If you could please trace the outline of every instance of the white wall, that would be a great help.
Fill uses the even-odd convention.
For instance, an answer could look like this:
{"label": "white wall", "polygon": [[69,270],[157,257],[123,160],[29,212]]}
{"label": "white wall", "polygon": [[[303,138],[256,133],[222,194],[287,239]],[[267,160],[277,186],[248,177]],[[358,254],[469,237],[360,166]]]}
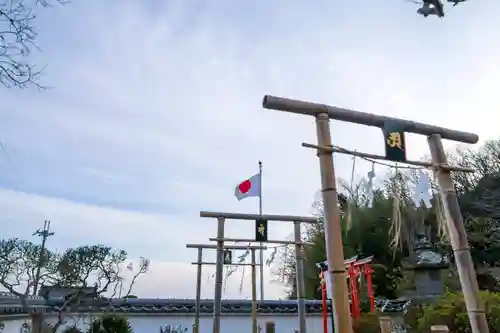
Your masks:
{"label": "white wall", "polygon": [[[194,317],[190,316],[177,316],[173,315],[165,316],[150,315],[148,316],[145,315],[141,316],[130,316],[129,321],[134,329],[134,333],[159,333],[160,326],[169,325],[174,326],[181,325],[188,328],[188,332],[191,333]],[[221,333],[251,333],[251,316],[223,316],[221,320]],[[285,316],[262,316],[257,319],[264,333],[265,323],[273,320],[276,324],[276,333],[293,333],[298,327],[298,317],[287,315]],[[307,319],[307,325],[308,333],[319,333],[323,332],[322,316],[309,316]],[[3,333],[20,333],[20,329],[25,320],[12,320],[10,321],[5,321],[5,328]],[[204,316],[200,318],[200,333],[211,333],[213,320],[210,316]],[[78,327],[83,328],[87,327],[91,317],[84,317],[76,318],[74,317],[67,320],[67,325],[72,325],[77,324]],[[331,333],[331,323],[327,324]]]}

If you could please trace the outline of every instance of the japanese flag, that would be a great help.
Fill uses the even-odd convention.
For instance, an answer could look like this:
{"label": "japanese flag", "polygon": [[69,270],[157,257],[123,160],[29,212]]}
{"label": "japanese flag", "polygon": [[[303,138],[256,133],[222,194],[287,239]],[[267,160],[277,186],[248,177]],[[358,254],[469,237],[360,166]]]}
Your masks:
{"label": "japanese flag", "polygon": [[235,189],[235,194],[236,198],[240,201],[246,198],[251,197],[259,197],[261,192],[261,175],[262,174],[258,173],[246,180],[237,185]]}

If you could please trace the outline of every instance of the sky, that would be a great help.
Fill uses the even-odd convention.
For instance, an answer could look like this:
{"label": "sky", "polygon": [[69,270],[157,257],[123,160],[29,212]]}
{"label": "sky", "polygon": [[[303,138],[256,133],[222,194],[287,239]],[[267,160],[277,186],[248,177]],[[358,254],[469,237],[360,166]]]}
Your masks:
{"label": "sky", "polygon": [[[52,88],[44,91],[0,88],[0,139],[5,149],[0,155],[0,214],[2,237],[18,237],[35,240],[32,233],[50,219],[55,235],[49,239],[49,247],[59,251],[71,246],[100,243],[127,250],[133,262],[143,255],[151,260],[151,271],[138,281],[133,292],[142,297],[195,297],[196,268],[189,263],[196,260],[196,251],[184,248],[186,243],[205,243],[216,234],[216,220],[199,218],[200,210],[258,213],[258,199],[251,198],[238,202],[234,196],[234,186],[258,172],[258,161],[263,160],[263,212],[308,216],[321,180],[315,151],[300,146],[302,142],[316,143],[313,118],[262,109],[262,97],[267,94],[318,102],[383,115],[399,117],[477,133],[482,140],[498,138],[500,69],[500,45],[498,41],[500,1],[472,0],[455,7],[446,4],[446,18],[417,16],[418,5],[403,0],[371,1],[332,0],[328,1],[268,0],[240,1],[160,0],[74,0],[68,5],[39,10],[37,20],[39,50],[32,54],[33,62],[46,67],[41,83]],[[380,129],[331,121],[333,144],[360,151],[383,154],[383,141]],[[251,294],[249,269],[233,274],[224,285],[224,298],[246,298]],[[229,220],[226,225],[226,236],[234,238],[253,238],[253,222]],[[409,135],[407,141],[408,158],[417,159],[429,153],[425,137]],[[285,296],[270,267],[265,269],[265,295],[269,300]],[[270,238],[288,238],[293,231],[290,224],[274,222],[269,225]],[[352,158],[335,155],[337,177],[350,178]],[[213,269],[205,267],[202,279],[202,297],[213,297]],[[371,165],[358,161],[354,172],[362,178]],[[214,260],[213,250],[207,250],[203,258]],[[379,176],[389,171],[381,166],[375,170]],[[445,142],[445,147],[452,150],[455,143]]]}

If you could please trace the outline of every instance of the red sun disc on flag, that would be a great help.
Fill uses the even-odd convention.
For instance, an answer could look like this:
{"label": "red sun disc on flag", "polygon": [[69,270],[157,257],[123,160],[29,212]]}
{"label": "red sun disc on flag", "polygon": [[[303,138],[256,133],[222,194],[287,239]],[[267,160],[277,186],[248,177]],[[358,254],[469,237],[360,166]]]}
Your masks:
{"label": "red sun disc on flag", "polygon": [[241,193],[245,194],[246,193],[250,190],[252,185],[250,180],[247,180],[239,184],[238,188],[240,192]]}

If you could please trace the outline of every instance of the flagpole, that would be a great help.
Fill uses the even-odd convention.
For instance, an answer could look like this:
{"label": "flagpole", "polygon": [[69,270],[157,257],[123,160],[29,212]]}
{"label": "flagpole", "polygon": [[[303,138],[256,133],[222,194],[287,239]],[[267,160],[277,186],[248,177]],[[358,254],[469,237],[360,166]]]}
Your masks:
{"label": "flagpole", "polygon": [[[263,275],[264,267],[264,253],[263,249],[260,249],[260,254],[259,252],[260,260],[260,296],[261,300],[264,300],[264,273]],[[259,196],[259,215],[262,215],[262,161],[258,161],[259,169],[260,179]],[[261,241],[260,245],[262,248],[263,244]]]}

